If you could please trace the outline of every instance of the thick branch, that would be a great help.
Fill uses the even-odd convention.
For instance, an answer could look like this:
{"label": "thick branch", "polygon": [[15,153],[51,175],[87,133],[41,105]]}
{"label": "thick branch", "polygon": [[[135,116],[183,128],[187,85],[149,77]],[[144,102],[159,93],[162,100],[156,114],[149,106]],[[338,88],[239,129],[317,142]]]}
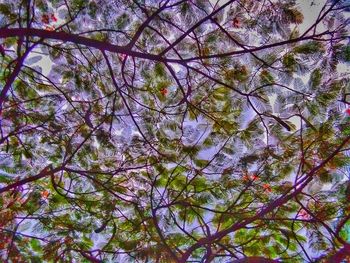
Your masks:
{"label": "thick branch", "polygon": [[335,253],[335,254],[330,257],[329,257],[327,262],[331,263],[340,262],[344,262],[341,260],[343,260],[348,256],[350,256],[350,245],[347,245]]}
{"label": "thick branch", "polygon": [[132,51],[128,48],[123,46],[114,45],[110,43],[87,38],[74,34],[67,33],[62,31],[58,32],[39,29],[29,28],[4,28],[0,30],[0,38],[17,37],[17,36],[38,37],[46,39],[59,40],[65,42],[69,42],[83,45],[95,48],[104,51],[108,51],[116,53],[120,53],[125,54],[129,56],[137,57],[146,59],[151,60],[164,62],[166,60],[161,57],[162,56],[143,53],[142,52]]}
{"label": "thick branch", "polygon": [[62,167],[58,167],[53,169],[52,170],[50,166],[47,166],[38,174],[34,176],[29,177],[18,181],[9,185],[5,186],[7,187],[0,188],[0,194],[7,191],[20,187],[30,182],[32,182],[45,177],[53,173],[56,173],[62,169]]}
{"label": "thick branch", "polygon": [[[274,47],[286,45],[308,40],[310,40],[321,37],[332,33],[328,31],[319,34],[291,39],[261,46],[217,54],[205,56],[200,56],[184,59],[178,59],[166,58],[162,56],[164,54],[157,55],[135,51],[130,50],[127,46],[120,46],[112,44],[108,42],[100,41],[74,34],[67,33],[62,31],[50,31],[39,29],[27,28],[4,28],[0,30],[0,38],[24,36],[40,37],[46,39],[59,40],[65,42],[69,42],[95,48],[103,51],[107,51],[115,53],[121,53],[132,57],[136,57],[165,63],[175,63],[186,64],[193,61],[206,59],[221,58],[255,52],[266,49],[270,49]],[[173,48],[174,44],[170,47]]]}

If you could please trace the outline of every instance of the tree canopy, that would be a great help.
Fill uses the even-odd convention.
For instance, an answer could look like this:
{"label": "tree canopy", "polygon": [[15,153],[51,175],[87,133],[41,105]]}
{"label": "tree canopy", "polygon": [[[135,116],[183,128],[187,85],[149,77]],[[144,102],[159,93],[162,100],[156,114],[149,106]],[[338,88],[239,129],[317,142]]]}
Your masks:
{"label": "tree canopy", "polygon": [[[340,262],[350,256],[350,160],[347,154],[350,146],[350,90],[349,1],[234,0],[1,0],[0,8],[0,257],[2,262],[291,262]],[[313,10],[313,16],[302,9],[302,4]]]}

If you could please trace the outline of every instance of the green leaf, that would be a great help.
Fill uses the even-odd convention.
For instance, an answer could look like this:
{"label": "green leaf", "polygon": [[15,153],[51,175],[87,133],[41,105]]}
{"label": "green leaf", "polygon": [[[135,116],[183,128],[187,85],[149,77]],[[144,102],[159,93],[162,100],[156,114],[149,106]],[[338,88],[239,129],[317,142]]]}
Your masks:
{"label": "green leaf", "polygon": [[30,240],[30,244],[32,248],[35,252],[41,252],[42,250],[42,246],[39,240],[33,238]]}
{"label": "green leaf", "polygon": [[315,89],[319,88],[319,87],[321,83],[322,77],[323,75],[320,69],[318,68],[316,69],[311,73],[310,80],[310,84],[311,88],[315,90]]}
{"label": "green leaf", "polygon": [[209,162],[206,160],[194,159],[194,162],[196,165],[197,166],[200,168],[204,168]]}
{"label": "green leaf", "polygon": [[6,16],[10,15],[11,13],[11,8],[10,4],[6,4],[2,3],[0,5],[0,13]]}
{"label": "green leaf", "polygon": [[303,54],[312,54],[318,52],[324,51],[323,45],[319,42],[314,41],[298,46],[292,50],[296,53]]}
{"label": "green leaf", "polygon": [[130,22],[130,18],[128,14],[127,13],[123,13],[122,15],[117,18],[116,23],[116,28],[120,30],[123,29],[128,26]]}
{"label": "green leaf", "polygon": [[166,75],[165,67],[164,67],[163,63],[156,63],[154,69],[155,75],[159,77],[165,77]]}
{"label": "green leaf", "polygon": [[260,77],[262,84],[266,84],[273,83],[274,81],[274,79],[270,72],[266,70],[264,70],[260,73]]}
{"label": "green leaf", "polygon": [[0,183],[9,183],[11,181],[11,177],[5,174],[0,174]]}
{"label": "green leaf", "polygon": [[346,45],[346,46],[342,48],[342,52],[341,57],[345,62],[350,62],[350,45]]}
{"label": "green leaf", "polygon": [[292,72],[296,70],[297,63],[295,59],[293,54],[291,53],[287,53],[289,54],[284,55],[282,61],[284,68],[285,66],[287,70]]}

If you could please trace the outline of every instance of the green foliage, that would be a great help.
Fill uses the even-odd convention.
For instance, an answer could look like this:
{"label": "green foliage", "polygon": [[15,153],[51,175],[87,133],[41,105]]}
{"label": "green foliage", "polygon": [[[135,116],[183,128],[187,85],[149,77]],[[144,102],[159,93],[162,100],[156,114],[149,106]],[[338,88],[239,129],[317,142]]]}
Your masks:
{"label": "green foliage", "polygon": [[344,61],[349,62],[350,60],[350,45],[347,45],[343,47],[342,52],[342,57]]}
{"label": "green foliage", "polygon": [[310,80],[311,88],[313,89],[317,89],[321,83],[322,78],[322,74],[321,69],[316,69],[311,73]]}
{"label": "green foliage", "polygon": [[283,56],[282,61],[283,65],[287,70],[292,72],[296,70],[297,63],[295,59],[293,54],[291,53],[290,53]]}
{"label": "green foliage", "polygon": [[318,52],[324,51],[323,46],[321,42],[312,41],[305,44],[300,45],[293,49],[293,50],[295,53],[304,54],[310,54]]}
{"label": "green foliage", "polygon": [[127,13],[125,13],[119,17],[118,18],[116,22],[116,28],[119,29],[124,29],[128,24],[129,22],[130,24],[130,19]]}
{"label": "green foliage", "polygon": [[299,24],[301,24],[302,23],[304,19],[304,15],[298,10],[293,8],[292,9],[286,8],[282,11],[284,11],[285,18],[292,23]]}
{"label": "green foliage", "polygon": [[260,1],[246,0],[215,4],[211,1],[148,1],[44,0],[30,1],[9,0],[0,2],[0,84],[2,88],[0,99],[0,262],[228,262],[234,260],[297,262],[321,261],[309,255],[334,255],[348,239],[349,189],[345,170],[350,163],[347,153],[349,146],[349,77],[343,70],[350,59],[346,14],[340,13],[341,3],[325,5],[314,27],[305,32],[300,25],[307,15],[298,9],[298,1]]}
{"label": "green foliage", "polygon": [[263,70],[260,74],[260,76],[262,84],[267,84],[272,83],[274,82],[274,78],[273,77],[267,70]]}
{"label": "green foliage", "polygon": [[11,5],[7,3],[1,3],[0,6],[0,13],[6,16],[11,14]]}

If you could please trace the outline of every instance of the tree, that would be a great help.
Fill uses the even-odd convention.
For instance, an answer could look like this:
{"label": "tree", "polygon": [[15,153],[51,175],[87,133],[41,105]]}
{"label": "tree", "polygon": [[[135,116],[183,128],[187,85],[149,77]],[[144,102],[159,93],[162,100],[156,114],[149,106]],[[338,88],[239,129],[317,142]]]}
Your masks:
{"label": "tree", "polygon": [[314,21],[304,29],[304,15],[297,2],[292,0],[276,1],[231,0],[227,1],[171,0],[156,1],[48,0],[12,0],[0,2],[1,74],[0,113],[0,203],[0,254],[4,262],[337,262],[349,258],[350,196],[349,158],[346,153],[350,147],[349,74],[350,47],[348,43],[348,5],[346,1],[310,2],[320,12]]}

